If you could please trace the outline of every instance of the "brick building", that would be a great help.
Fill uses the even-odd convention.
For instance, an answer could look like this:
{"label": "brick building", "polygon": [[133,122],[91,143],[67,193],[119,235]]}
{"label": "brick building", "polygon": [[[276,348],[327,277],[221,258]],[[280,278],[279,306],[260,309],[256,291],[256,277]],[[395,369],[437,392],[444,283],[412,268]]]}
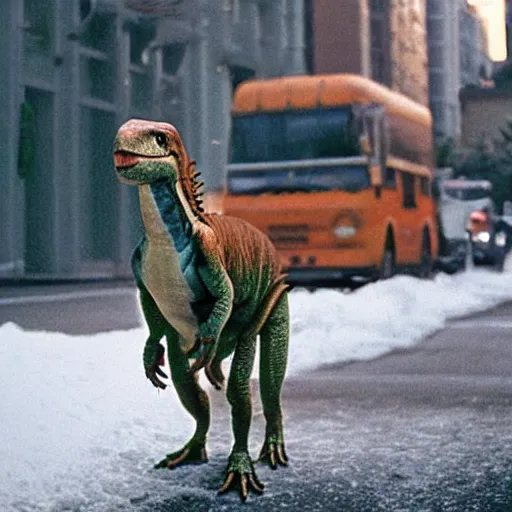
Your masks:
{"label": "brick building", "polygon": [[424,105],[428,105],[428,76],[426,22],[426,7],[425,0],[404,0],[399,2],[384,0],[311,0],[313,16],[312,40],[313,50],[312,73],[321,73],[352,72],[370,77],[407,96]]}

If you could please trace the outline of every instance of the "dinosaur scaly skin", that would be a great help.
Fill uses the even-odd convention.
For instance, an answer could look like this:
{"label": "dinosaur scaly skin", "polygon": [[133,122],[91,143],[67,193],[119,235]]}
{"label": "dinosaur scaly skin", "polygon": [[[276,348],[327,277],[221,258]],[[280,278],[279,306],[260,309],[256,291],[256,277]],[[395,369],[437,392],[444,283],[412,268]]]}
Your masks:
{"label": "dinosaur scaly skin", "polygon": [[114,162],[118,177],[122,182],[137,185],[145,235],[133,253],[132,266],[140,294],[140,302],[149,330],[149,337],[144,348],[143,359],[146,375],[157,388],[166,388],[161,378],[166,378],[159,364],[166,349],[159,343],[165,336],[172,381],[183,405],[196,420],[195,433],[182,449],[167,455],[156,467],[174,468],[181,464],[207,462],[206,440],[210,422],[209,399],[198,383],[197,372],[203,367],[210,382],[219,390],[224,379],[220,365],[222,360],[234,353],[227,389],[227,397],[231,406],[234,441],[221,493],[237,485],[244,502],[250,490],[262,494],[263,486],[258,479],[248,452],[248,437],[252,413],[250,383],[258,334],[260,338],[260,392],[266,420],[266,435],[259,459],[269,463],[274,468],[287,465],[283,434],[280,395],[286,368],[289,333],[289,319],[286,287],[276,251],[266,236],[246,222],[232,217],[203,213],[196,172],[177,131],[172,125],[132,119],[120,127],[114,143]]}

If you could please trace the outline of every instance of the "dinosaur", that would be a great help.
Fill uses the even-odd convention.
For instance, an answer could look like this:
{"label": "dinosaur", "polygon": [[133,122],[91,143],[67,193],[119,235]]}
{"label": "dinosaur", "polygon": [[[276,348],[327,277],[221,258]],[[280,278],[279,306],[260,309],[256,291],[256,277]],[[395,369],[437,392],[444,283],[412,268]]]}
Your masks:
{"label": "dinosaur", "polygon": [[161,341],[165,336],[171,379],[183,406],[194,418],[196,426],[194,434],[184,447],[167,455],[154,467],[173,469],[181,465],[208,462],[206,444],[210,421],[209,397],[198,383],[198,373],[202,368],[215,389],[221,389],[225,381],[221,366],[223,360],[233,354],[226,394],[231,410],[233,444],[220,493],[237,489],[244,503],[250,492],[262,495],[264,486],[258,478],[248,450],[248,439],[252,413],[250,383],[258,337],[260,341],[259,386],[266,424],[264,441],[258,460],[275,468],[288,465],[282,426],[281,390],[286,370],[289,336],[289,315],[287,287],[276,250],[265,234],[242,219],[203,211],[200,190],[203,185],[176,128],[168,123],[131,119],[119,128],[114,143],[114,164],[119,181],[137,186],[144,233],[132,256],[132,268],[139,295],[140,305],[150,333],[142,351],[145,375],[156,388],[165,389],[167,376],[162,369],[165,348]]}

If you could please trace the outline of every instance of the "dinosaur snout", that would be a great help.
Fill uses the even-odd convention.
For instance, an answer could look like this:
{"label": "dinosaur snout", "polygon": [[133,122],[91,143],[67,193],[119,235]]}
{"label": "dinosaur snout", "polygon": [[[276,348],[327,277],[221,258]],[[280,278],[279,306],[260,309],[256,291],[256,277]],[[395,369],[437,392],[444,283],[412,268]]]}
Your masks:
{"label": "dinosaur snout", "polygon": [[118,169],[122,169],[132,167],[140,162],[141,159],[140,156],[134,154],[126,151],[115,151],[113,155],[114,161],[114,166]]}

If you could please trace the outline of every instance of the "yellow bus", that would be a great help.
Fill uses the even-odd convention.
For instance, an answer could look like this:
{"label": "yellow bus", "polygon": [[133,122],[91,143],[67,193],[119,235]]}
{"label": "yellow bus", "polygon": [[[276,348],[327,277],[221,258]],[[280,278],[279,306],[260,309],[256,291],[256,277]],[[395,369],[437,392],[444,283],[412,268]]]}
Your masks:
{"label": "yellow bus", "polygon": [[422,276],[430,276],[433,260],[437,257],[438,245],[435,207],[431,191],[433,156],[432,121],[429,109],[369,79],[352,74],[313,76],[297,76],[244,82],[235,91],[232,115],[230,162],[227,166],[223,213],[246,219],[267,234],[277,247],[292,284],[317,285],[343,282],[358,276],[365,278],[387,278],[398,272],[413,271]]}

